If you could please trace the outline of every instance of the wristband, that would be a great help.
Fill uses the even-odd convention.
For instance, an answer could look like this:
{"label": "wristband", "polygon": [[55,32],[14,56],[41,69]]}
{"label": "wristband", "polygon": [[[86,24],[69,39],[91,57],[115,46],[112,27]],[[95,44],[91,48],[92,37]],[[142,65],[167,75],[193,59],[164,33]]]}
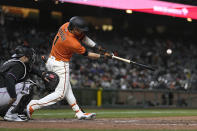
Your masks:
{"label": "wristband", "polygon": [[105,58],[105,55],[101,54],[100,53],[100,58]]}

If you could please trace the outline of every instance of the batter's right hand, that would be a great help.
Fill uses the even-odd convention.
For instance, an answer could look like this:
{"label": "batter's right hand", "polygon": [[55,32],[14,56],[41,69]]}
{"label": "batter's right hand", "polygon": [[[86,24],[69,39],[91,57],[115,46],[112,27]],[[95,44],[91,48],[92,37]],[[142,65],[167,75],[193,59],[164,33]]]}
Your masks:
{"label": "batter's right hand", "polygon": [[102,47],[99,45],[100,46],[96,45],[95,47],[99,53],[107,52],[106,51],[106,49]]}

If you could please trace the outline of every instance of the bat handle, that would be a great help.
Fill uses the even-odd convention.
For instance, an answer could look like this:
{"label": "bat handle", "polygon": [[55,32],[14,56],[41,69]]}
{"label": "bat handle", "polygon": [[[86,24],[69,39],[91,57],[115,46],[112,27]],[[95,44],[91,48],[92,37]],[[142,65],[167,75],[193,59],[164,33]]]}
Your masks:
{"label": "bat handle", "polygon": [[112,58],[114,58],[118,60],[123,61],[128,63],[132,63],[131,62],[130,60],[119,57],[112,55]]}

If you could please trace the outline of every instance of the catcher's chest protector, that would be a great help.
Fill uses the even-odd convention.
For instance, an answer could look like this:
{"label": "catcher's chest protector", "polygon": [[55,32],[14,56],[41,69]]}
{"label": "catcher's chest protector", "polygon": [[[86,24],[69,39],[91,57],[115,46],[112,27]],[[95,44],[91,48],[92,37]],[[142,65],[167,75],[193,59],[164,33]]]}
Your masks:
{"label": "catcher's chest protector", "polygon": [[26,77],[27,72],[26,65],[22,62],[19,60],[15,59],[11,59],[7,61],[0,67],[0,76],[1,74],[4,78],[4,74],[8,71],[18,63],[22,64],[24,68],[24,74],[22,78],[19,79],[22,80]]}

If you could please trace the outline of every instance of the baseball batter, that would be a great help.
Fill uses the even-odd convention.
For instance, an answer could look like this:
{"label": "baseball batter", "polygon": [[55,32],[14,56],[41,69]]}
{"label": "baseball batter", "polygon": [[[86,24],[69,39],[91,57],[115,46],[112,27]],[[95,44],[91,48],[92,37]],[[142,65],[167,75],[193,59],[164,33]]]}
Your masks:
{"label": "baseball batter", "polygon": [[96,114],[94,113],[83,113],[79,107],[76,101],[75,97],[73,93],[69,79],[69,62],[71,58],[74,53],[83,55],[92,58],[96,59],[106,57],[110,57],[110,55],[106,53],[105,55],[101,55],[96,53],[90,52],[88,52],[85,47],[81,45],[81,42],[91,47],[98,48],[98,47],[95,42],[85,35],[84,32],[88,31],[88,27],[86,21],[80,17],[76,16],[70,19],[70,21],[62,25],[59,29],[54,39],[51,51],[50,56],[46,64],[47,69],[56,73],[59,77],[59,83],[56,88],[54,92],[50,94],[39,100],[31,100],[27,107],[27,113],[30,118],[31,118],[32,113],[36,110],[42,108],[42,107],[51,105],[56,103],[64,98],[66,98],[69,104],[76,113],[77,114],[75,116],[79,119],[90,119],[95,118]]}

